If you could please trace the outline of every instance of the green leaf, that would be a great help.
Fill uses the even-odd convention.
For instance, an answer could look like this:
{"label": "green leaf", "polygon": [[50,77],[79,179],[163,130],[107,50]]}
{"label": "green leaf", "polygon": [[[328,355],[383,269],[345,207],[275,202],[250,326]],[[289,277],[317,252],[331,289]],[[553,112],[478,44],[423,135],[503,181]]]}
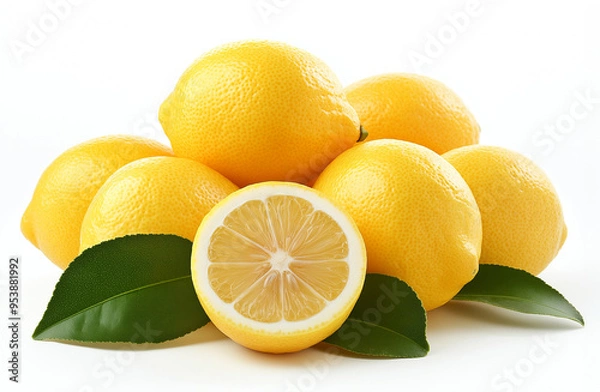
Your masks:
{"label": "green leaf", "polygon": [[422,357],[428,353],[429,345],[426,339],[426,314],[419,299],[413,290],[405,283],[396,278],[378,274],[367,274],[361,295],[349,317],[344,323],[339,330],[325,340],[325,342],[357,354],[372,356],[397,358]]}
{"label": "green leaf", "polygon": [[455,296],[453,300],[477,301],[524,313],[546,315],[569,319],[574,321],[584,326],[584,320],[579,311],[572,305],[557,291],[539,278],[525,271],[504,266],[481,264],[477,275]]}
{"label": "green leaf", "polygon": [[135,235],[104,242],[85,251],[72,262],[62,275],[56,287],[42,319],[34,331],[33,338],[39,340],[71,340],[83,342],[114,342],[157,343],[177,338],[203,326],[209,321],[198,300],[191,280],[190,263],[192,242],[173,235]]}

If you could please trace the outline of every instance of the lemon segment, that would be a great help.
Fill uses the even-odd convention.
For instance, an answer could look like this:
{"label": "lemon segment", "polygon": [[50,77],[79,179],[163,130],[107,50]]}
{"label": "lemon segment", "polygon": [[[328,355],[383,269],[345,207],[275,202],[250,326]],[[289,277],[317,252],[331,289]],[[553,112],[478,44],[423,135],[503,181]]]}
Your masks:
{"label": "lemon segment", "polygon": [[366,253],[362,237],[351,218],[314,190],[297,184],[277,182],[268,182],[250,186],[233,193],[216,206],[203,220],[195,239],[192,260],[192,274],[195,287],[205,311],[220,330],[237,342],[252,349],[269,352],[290,352],[310,347],[333,333],[344,321],[353,307],[361,291],[366,271]]}

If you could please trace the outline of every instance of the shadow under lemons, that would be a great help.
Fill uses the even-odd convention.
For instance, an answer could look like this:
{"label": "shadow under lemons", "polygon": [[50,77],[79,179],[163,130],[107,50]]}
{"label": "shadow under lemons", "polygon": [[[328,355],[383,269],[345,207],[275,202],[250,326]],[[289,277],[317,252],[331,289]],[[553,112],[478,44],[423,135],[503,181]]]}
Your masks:
{"label": "shadow under lemons", "polygon": [[237,346],[234,350],[237,358],[243,359],[268,366],[283,367],[289,367],[294,368],[314,361],[323,357],[323,353],[311,348],[292,353],[273,354],[256,351],[246,348],[232,341],[231,344]]}

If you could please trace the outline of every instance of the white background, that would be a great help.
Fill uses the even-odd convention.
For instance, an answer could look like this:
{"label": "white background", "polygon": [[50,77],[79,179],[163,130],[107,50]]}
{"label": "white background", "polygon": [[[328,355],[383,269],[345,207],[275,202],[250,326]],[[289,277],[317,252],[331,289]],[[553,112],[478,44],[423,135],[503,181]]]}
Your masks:
{"label": "white background", "polygon": [[[7,306],[6,262],[11,255],[22,256],[22,383],[16,386],[7,381],[8,329],[0,328],[0,383],[2,390],[108,391],[181,389],[283,391],[374,390],[378,389],[460,391],[588,391],[599,390],[599,296],[600,104],[600,9],[594,1],[483,1],[470,6],[468,1],[301,1],[297,0],[197,1],[106,1],[77,0],[57,18],[48,4],[57,2],[0,0],[0,230],[1,286],[0,315],[6,320]],[[156,118],[157,109],[186,67],[203,52],[227,41],[264,37],[288,42],[318,55],[333,68],[344,85],[383,72],[419,72],[441,80],[455,90],[469,106],[482,127],[482,143],[504,146],[532,156],[549,174],[562,198],[570,236],[558,257],[541,276],[560,291],[585,315],[586,327],[553,318],[522,315],[481,305],[452,303],[429,314],[428,336],[431,353],[422,359],[374,360],[329,355],[321,347],[290,355],[272,356],[249,351],[228,340],[211,326],[168,344],[131,350],[126,346],[93,348],[37,341],[30,339],[61,272],[21,236],[19,219],[44,168],[60,153],[74,144],[105,134],[135,134],[165,140]],[[593,101],[572,116],[571,108],[584,95]],[[41,24],[49,33],[33,37],[31,31]],[[268,15],[261,14],[256,5],[276,10]],[[511,382],[506,374],[516,374]]]}

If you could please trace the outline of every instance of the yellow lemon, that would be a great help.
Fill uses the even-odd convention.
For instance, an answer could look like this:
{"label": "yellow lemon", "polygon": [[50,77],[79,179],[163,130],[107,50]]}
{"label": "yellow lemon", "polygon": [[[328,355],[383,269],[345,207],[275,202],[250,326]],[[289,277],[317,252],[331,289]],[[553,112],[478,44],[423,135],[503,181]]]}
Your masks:
{"label": "yellow lemon", "polygon": [[188,159],[172,157],[154,157],[139,160],[126,165],[113,174],[98,191],[85,214],[81,227],[81,250],[111,239],[133,234],[174,234],[192,241],[203,216],[219,201],[238,188],[222,175],[202,164]]}
{"label": "yellow lemon", "polygon": [[535,275],[539,274],[556,256],[566,239],[567,229],[564,219],[561,204],[555,189],[546,174],[532,161],[520,154],[500,147],[486,146],[468,146],[448,152],[444,156],[461,174],[469,185],[477,201],[481,212],[483,224],[483,242],[480,262],[486,264],[497,264],[525,270]]}
{"label": "yellow lemon", "polygon": [[341,154],[324,170],[313,186],[343,208],[354,218],[364,238],[368,256],[368,272],[387,274],[398,278],[409,284],[419,296],[426,310],[431,310],[446,303],[477,274],[482,238],[481,217],[474,197],[466,183],[455,169],[439,155],[424,147],[411,143],[397,140],[383,139],[360,144]]}
{"label": "yellow lemon", "polygon": [[282,43],[267,41],[243,41],[220,46],[202,56],[184,72],[173,91],[160,107],[159,118],[177,156],[194,159],[220,172],[239,186],[270,180],[281,180],[308,183],[336,156],[353,145],[361,135],[358,117],[346,99],[342,87],[333,72],[319,59],[305,51]]}
{"label": "yellow lemon", "polygon": [[238,343],[252,349],[272,353],[293,352],[312,346],[335,332],[347,318],[359,297],[366,275],[366,256],[364,244],[358,229],[350,217],[313,189],[297,184],[278,182],[265,182],[244,188],[230,195],[221,202],[206,216],[197,232],[192,251],[192,279],[201,304],[213,323],[224,333]]}
{"label": "yellow lemon", "polygon": [[128,136],[105,136],[77,145],[64,152],[49,165],[40,178],[30,202],[22,218],[21,230],[26,238],[39,249],[55,264],[63,269],[78,255],[81,223],[91,201],[100,187],[112,173],[126,164],[139,159],[152,156],[168,156],[173,154],[170,148],[152,140],[140,137]]}
{"label": "yellow lemon", "polygon": [[386,74],[370,77],[350,85],[345,89],[348,99],[357,112],[362,124],[369,132],[369,140],[388,138],[410,141],[427,147],[440,154],[455,148],[466,145],[477,144],[479,140],[480,128],[474,117],[459,97],[445,85],[438,81],[424,76],[404,73]]}

